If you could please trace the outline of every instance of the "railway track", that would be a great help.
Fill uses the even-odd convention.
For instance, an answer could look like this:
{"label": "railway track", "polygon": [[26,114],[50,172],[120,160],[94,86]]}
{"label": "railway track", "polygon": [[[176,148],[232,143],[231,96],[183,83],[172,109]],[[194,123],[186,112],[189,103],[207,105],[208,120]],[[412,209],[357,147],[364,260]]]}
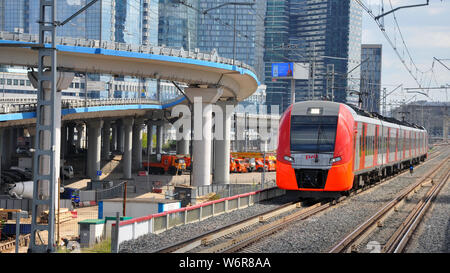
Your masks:
{"label": "railway track", "polygon": [[[185,241],[156,251],[162,253],[181,253],[186,252],[215,253],[222,252],[227,253],[241,251],[248,252],[252,252],[251,244],[288,226],[290,223],[306,219],[313,215],[325,210],[330,207],[344,200],[349,197],[342,197],[338,199],[323,203],[319,203],[306,207],[300,202],[292,202],[270,211],[218,229]],[[407,171],[403,171],[399,174],[370,185],[351,194],[350,196],[368,190],[378,184],[386,182],[399,176]],[[429,162],[437,157],[438,153],[430,154]],[[281,215],[289,212],[289,215],[280,217]],[[279,219],[273,220],[278,217]]]}
{"label": "railway track", "polygon": [[170,246],[160,249],[155,252],[160,253],[182,253],[187,252],[199,246],[206,245],[212,241],[224,236],[231,234],[240,230],[245,229],[260,222],[265,221],[270,218],[291,210],[302,206],[301,202],[290,202],[267,212],[261,213],[257,215],[252,217],[217,229],[198,236]]}
{"label": "railway track", "polygon": [[[383,222],[405,202],[409,198],[419,190],[424,184],[433,183],[432,187],[413,209],[403,222],[397,229],[380,251],[383,252],[399,252],[403,251],[406,244],[431,203],[450,176],[448,165],[448,161],[450,157],[447,156],[444,160],[435,167],[427,172],[423,177],[402,191],[378,211],[346,236],[329,250],[330,253],[357,252],[359,246],[365,240],[379,227],[383,226]],[[441,179],[437,179],[439,173],[444,170]]]}

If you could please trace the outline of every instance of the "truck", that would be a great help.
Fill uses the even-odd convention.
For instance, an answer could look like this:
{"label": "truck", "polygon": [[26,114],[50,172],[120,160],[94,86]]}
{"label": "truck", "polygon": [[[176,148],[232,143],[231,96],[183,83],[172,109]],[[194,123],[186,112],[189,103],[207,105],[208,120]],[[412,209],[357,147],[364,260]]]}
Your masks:
{"label": "truck", "polygon": [[142,166],[151,174],[163,174],[167,173],[173,175],[181,175],[186,169],[186,164],[184,158],[176,155],[157,155],[156,160],[152,161],[143,161]]}
{"label": "truck", "polygon": [[[16,199],[33,199],[33,181],[20,181],[22,182],[8,183],[7,191],[10,196]],[[79,195],[79,190],[70,188],[60,187],[60,195],[61,199],[71,199],[73,204],[76,205],[80,202]]]}
{"label": "truck", "polygon": [[244,160],[242,159],[234,159],[234,161],[236,165],[235,172],[242,173],[246,173],[248,172],[247,165],[246,165]]}

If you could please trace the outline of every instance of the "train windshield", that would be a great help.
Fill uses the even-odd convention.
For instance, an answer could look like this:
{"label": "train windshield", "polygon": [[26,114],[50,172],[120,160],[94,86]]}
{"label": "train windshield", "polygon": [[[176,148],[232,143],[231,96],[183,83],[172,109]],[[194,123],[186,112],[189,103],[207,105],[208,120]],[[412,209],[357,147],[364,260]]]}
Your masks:
{"label": "train windshield", "polygon": [[291,151],[310,153],[329,152],[334,152],[335,141],[338,116],[309,116],[291,116]]}

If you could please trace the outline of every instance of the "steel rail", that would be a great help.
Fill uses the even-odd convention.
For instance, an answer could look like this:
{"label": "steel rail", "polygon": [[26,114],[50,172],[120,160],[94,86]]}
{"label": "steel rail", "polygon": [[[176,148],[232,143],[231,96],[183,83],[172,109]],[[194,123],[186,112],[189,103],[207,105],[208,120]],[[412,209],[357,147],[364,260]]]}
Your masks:
{"label": "steel rail", "polygon": [[407,244],[413,233],[427,211],[433,201],[437,196],[442,188],[445,184],[449,178],[450,174],[450,170],[447,170],[446,174],[442,177],[439,183],[434,183],[430,190],[427,193],[414,208],[402,224],[388,241],[383,248],[381,252],[390,253],[396,253],[403,252]]}
{"label": "steel rail", "polygon": [[344,252],[360,237],[365,234],[368,229],[374,225],[376,225],[378,221],[390,211],[401,201],[407,196],[415,189],[427,181],[438,172],[447,161],[450,157],[449,155],[444,160],[435,167],[422,176],[420,180],[404,189],[393,199],[384,206],[377,212],[345,237],[330,250],[329,249],[329,253],[339,253]]}
{"label": "steel rail", "polygon": [[290,202],[274,209],[256,215],[250,218],[244,219],[228,225],[205,233],[190,239],[171,245],[171,246],[162,248],[154,252],[161,253],[182,253],[191,250],[196,247],[207,244],[212,240],[226,235],[248,226],[252,225],[261,221],[264,221],[269,218],[275,216],[279,214],[299,207],[301,203],[299,202]]}
{"label": "steel rail", "polygon": [[[261,227],[238,236],[235,238],[231,239],[205,250],[199,251],[203,253],[215,253],[219,252],[226,253],[231,253],[236,252],[242,249],[256,241],[268,236],[286,227],[292,222],[305,219],[328,208],[333,205],[350,197],[343,196],[336,200],[331,200],[330,202],[314,205],[303,210],[287,216]],[[355,194],[365,191],[377,185],[394,179],[408,171],[404,170],[397,175],[383,181],[381,180],[356,191]],[[430,159],[430,160],[435,158],[436,156]]]}
{"label": "steel rail", "polygon": [[303,210],[290,215],[284,217],[269,224],[263,226],[255,230],[251,231],[232,239],[218,245],[212,247],[200,252],[203,253],[215,253],[219,252],[224,253],[232,253],[236,252],[241,249],[262,238],[266,237],[286,227],[294,221],[303,220],[332,206],[332,201],[324,204],[317,204],[309,207]]}

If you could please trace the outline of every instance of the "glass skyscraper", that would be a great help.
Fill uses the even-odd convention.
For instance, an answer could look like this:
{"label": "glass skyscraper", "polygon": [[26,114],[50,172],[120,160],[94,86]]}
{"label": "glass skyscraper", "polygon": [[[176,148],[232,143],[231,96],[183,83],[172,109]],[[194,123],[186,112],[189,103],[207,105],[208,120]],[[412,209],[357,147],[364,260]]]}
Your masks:
{"label": "glass skyscraper", "polygon": [[198,10],[199,0],[189,0],[185,3],[191,7],[183,5],[174,0],[159,0],[159,45],[164,45],[168,47],[181,48],[187,51],[193,51],[197,46],[197,38]]}
{"label": "glass skyscraper", "polygon": [[[158,42],[158,0],[100,0],[63,26],[57,27],[57,36],[88,39],[135,44],[151,44],[156,45]],[[0,30],[4,31],[25,33],[38,34],[39,26],[37,22],[39,19],[39,0],[0,0]],[[57,20],[60,21],[64,20],[76,12],[87,4],[92,0],[56,0],[57,12]]]}
{"label": "glass skyscraper", "polygon": [[360,90],[362,94],[362,108],[368,111],[372,112],[376,112],[380,113],[381,91],[381,71],[382,49],[382,44],[363,44],[361,47],[361,59],[363,62],[361,66],[361,84]]}
{"label": "glass skyscraper", "polygon": [[362,11],[358,4],[350,0],[317,0],[313,1],[301,0],[278,1],[268,0],[265,24],[266,29],[265,73],[265,82],[267,86],[267,104],[279,104],[282,112],[289,106],[291,89],[290,81],[272,79],[271,72],[272,63],[281,62],[288,62],[309,63],[311,70],[310,79],[314,73],[314,80],[295,80],[295,87],[296,101],[300,101],[312,99],[330,99],[334,93],[333,101],[344,102],[355,102],[359,88],[359,68],[352,69],[359,65],[361,57],[361,31]]}
{"label": "glass skyscraper", "polygon": [[198,14],[198,47],[201,52],[210,52],[216,49],[219,56],[227,58],[235,59],[250,65],[254,68],[259,79],[263,81],[264,69],[263,55],[264,53],[264,13],[266,9],[266,1],[238,1],[242,3],[254,4],[252,6],[248,5],[230,5],[220,6],[230,1],[220,0],[203,0],[199,2],[199,10],[204,11],[208,10],[207,14]]}
{"label": "glass skyscraper", "polygon": [[[57,27],[57,36],[62,37],[78,38],[140,45],[145,44],[158,45],[158,0],[100,0],[63,26]],[[39,34],[39,0],[0,0],[0,30],[4,31],[35,34]],[[156,89],[156,81],[119,76],[114,79],[112,75],[88,74],[89,81],[101,81],[105,83],[105,90],[92,92],[88,89],[88,96],[94,98],[111,96],[125,98],[141,96],[142,89]],[[92,0],[56,0],[57,21],[62,21],[68,18],[87,4]],[[122,81],[131,83],[126,88],[110,90],[113,81]],[[141,88],[136,92],[134,86],[138,81]]]}

